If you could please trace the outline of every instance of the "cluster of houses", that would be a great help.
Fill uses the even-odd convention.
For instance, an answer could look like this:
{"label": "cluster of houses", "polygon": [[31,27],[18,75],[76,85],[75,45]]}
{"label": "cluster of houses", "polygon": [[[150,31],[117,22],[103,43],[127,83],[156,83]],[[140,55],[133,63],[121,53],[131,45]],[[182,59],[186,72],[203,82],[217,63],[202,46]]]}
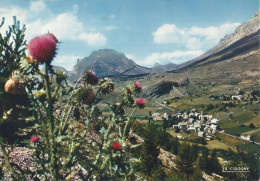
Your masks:
{"label": "cluster of houses", "polygon": [[[197,133],[199,137],[204,137],[208,140],[214,139],[213,138],[214,134],[218,133],[217,132],[217,127],[219,123],[219,120],[215,118],[214,119],[212,115],[203,115],[203,113],[196,112],[198,111],[194,109],[192,109],[189,113],[185,112],[183,113],[179,113],[176,115],[170,115],[174,116],[180,120],[180,122],[179,123],[172,126],[173,129],[179,129],[185,131],[191,132],[195,132]],[[161,117],[159,113],[154,113],[152,116],[154,120],[161,120],[165,119],[167,120],[169,119],[169,115],[165,112]]]}
{"label": "cluster of houses", "polygon": [[220,99],[225,101],[234,100],[239,100],[239,101],[243,100],[247,100],[249,96],[250,95],[245,94],[243,95],[229,95],[215,96],[214,95],[208,96],[212,99]]}

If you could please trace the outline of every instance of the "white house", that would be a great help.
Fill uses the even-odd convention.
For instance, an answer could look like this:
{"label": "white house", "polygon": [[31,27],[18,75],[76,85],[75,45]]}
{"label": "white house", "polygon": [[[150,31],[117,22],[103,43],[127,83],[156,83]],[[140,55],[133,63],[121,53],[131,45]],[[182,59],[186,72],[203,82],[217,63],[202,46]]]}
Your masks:
{"label": "white house", "polygon": [[244,140],[250,141],[251,135],[249,135],[241,134],[240,138]]}
{"label": "white house", "polygon": [[206,138],[208,141],[213,139],[213,137],[208,135],[207,134]]}
{"label": "white house", "polygon": [[232,95],[231,98],[233,100],[241,100],[242,96],[243,95]]}
{"label": "white house", "polygon": [[166,113],[164,113],[163,118],[166,118],[164,119],[168,120],[168,114]]}
{"label": "white house", "polygon": [[210,128],[213,130],[216,130],[217,126],[217,125],[212,124],[211,126],[210,124]]}
{"label": "white house", "polygon": [[160,116],[160,113],[154,112],[152,115],[152,117],[156,117]]}
{"label": "white house", "polygon": [[219,124],[220,121],[217,119],[215,118],[210,121],[212,125],[213,124]]}
{"label": "white house", "polygon": [[201,126],[201,124],[197,122],[194,124],[194,128],[197,130],[200,130]]}
{"label": "white house", "polygon": [[177,135],[177,138],[183,140],[184,139],[183,136],[179,135]]}
{"label": "white house", "polygon": [[173,125],[173,129],[179,128],[178,127],[178,125]]}
{"label": "white house", "polygon": [[204,137],[205,135],[206,134],[202,131],[199,131],[198,134],[199,137]]}
{"label": "white house", "polygon": [[189,127],[187,130],[187,131],[196,132],[196,129],[193,127]]}
{"label": "white house", "polygon": [[179,128],[183,130],[187,128],[187,122],[179,122],[178,125]]}

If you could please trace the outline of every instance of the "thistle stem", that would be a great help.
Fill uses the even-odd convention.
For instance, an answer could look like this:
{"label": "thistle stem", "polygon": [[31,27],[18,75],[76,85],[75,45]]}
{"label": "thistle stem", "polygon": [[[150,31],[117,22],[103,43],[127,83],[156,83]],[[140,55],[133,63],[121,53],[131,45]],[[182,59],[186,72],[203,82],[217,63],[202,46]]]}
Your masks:
{"label": "thistle stem", "polygon": [[[55,139],[54,129],[55,127],[54,123],[53,110],[53,101],[51,93],[50,81],[48,73],[48,66],[49,65],[45,64],[45,74],[44,79],[45,77],[45,82],[47,93],[47,103],[48,101],[47,110],[47,116],[50,126],[50,138],[51,136],[50,144],[51,162],[51,166],[50,170],[53,175],[53,181],[58,180],[58,169],[56,153],[57,153],[57,149]],[[48,139],[47,141],[49,141]]]}
{"label": "thistle stem", "polygon": [[135,107],[134,109],[128,118],[128,122],[127,120],[124,130],[122,139],[124,140],[127,128],[131,118],[132,118],[133,115],[137,108]]}

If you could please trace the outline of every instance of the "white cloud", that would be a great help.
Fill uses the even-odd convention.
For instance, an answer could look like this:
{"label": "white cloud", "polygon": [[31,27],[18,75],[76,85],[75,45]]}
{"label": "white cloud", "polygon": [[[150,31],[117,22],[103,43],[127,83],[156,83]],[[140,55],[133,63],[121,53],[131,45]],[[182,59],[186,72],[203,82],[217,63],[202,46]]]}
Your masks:
{"label": "white cloud", "polygon": [[200,27],[194,26],[195,27],[181,29],[176,26],[177,25],[171,24],[165,24],[160,27],[154,32],[152,34],[155,43],[160,44],[182,44],[186,46],[187,48],[192,49],[203,49],[205,50],[211,48],[218,43],[220,39],[224,37],[224,36],[233,32],[240,23],[226,23],[219,26]]}
{"label": "white cloud", "polygon": [[76,39],[77,39],[78,34],[84,30],[83,25],[77,18],[75,15],[68,13],[62,13],[57,16],[49,21],[41,27],[41,33],[45,33],[50,32],[54,34],[59,40]]}
{"label": "white cloud", "polygon": [[79,35],[78,38],[82,40],[85,40],[86,41],[88,45],[93,46],[102,46],[106,44],[106,38],[103,34],[99,33],[83,33]]}
{"label": "white cloud", "polygon": [[158,28],[157,31],[153,32],[152,34],[154,38],[154,42],[158,43],[159,44],[165,44],[169,43],[178,42],[182,39],[179,39],[184,35],[184,31],[176,27],[176,25],[172,24],[164,24],[164,25]]}
{"label": "white cloud", "polygon": [[70,71],[74,68],[72,67],[75,66],[78,60],[79,59],[82,57],[74,56],[60,56],[58,53],[57,57],[55,57],[53,62],[51,63],[54,65],[61,66],[65,68],[66,70]]}
{"label": "white cloud", "polygon": [[[4,8],[0,8],[0,18],[5,16],[5,25],[0,29],[0,33],[5,33],[8,25],[12,25],[13,21],[12,17],[17,16],[21,24],[26,24],[26,28],[25,37],[29,42],[33,37],[50,32],[54,34],[58,39],[59,41],[68,40],[79,40],[84,41],[90,46],[102,46],[106,44],[107,39],[102,33],[98,32],[93,27],[90,31],[86,31],[86,30],[82,22],[78,18],[75,14],[78,10],[78,5],[74,4],[71,12],[54,15],[48,10],[43,0],[36,1],[31,1],[30,8],[29,12],[28,10],[16,7]],[[37,19],[34,17],[38,17],[39,12],[46,14],[46,17]]]}
{"label": "white cloud", "polygon": [[33,11],[35,13],[39,13],[45,11],[46,7],[46,4],[42,1],[44,0],[40,0],[36,1],[31,1],[30,4],[30,11]]}
{"label": "white cloud", "polygon": [[168,63],[172,63],[179,64],[189,60],[198,56],[204,53],[204,51],[200,50],[191,50],[187,51],[181,51],[165,52],[159,53],[157,52],[150,55],[143,60],[136,60],[136,61],[138,64],[151,67],[152,66],[156,63],[164,64]]}

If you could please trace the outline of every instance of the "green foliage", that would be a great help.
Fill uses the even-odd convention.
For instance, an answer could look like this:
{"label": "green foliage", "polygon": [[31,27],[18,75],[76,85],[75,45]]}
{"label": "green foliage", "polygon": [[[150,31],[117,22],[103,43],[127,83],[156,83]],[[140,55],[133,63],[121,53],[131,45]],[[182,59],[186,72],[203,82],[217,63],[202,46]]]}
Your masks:
{"label": "green foliage", "polygon": [[209,111],[213,109],[214,107],[214,105],[210,103],[210,104],[207,105],[206,110],[207,111]]}
{"label": "green foliage", "polygon": [[214,149],[213,151],[210,155],[209,152],[210,151],[206,148],[205,147],[202,151],[202,155],[200,159],[199,160],[199,167],[204,170],[208,173],[215,173],[220,174],[221,172],[221,166],[219,162],[218,161],[217,154],[216,156],[216,152]]}
{"label": "green foliage", "polygon": [[160,151],[156,143],[156,129],[155,125],[151,124],[153,125],[148,125],[144,132],[144,143],[142,144],[141,155],[141,163],[143,171],[147,174],[151,174],[152,170],[153,169],[157,167],[159,162],[158,158]]}
{"label": "green foliage", "polygon": [[189,177],[194,171],[193,165],[196,160],[197,160],[198,154],[198,146],[195,144],[191,146],[187,143],[182,143],[184,144],[181,144],[178,154],[178,158],[177,163],[178,167],[182,173],[186,174],[188,179],[189,179]]}
{"label": "green foliage", "polygon": [[[13,25],[8,27],[8,29],[4,37],[1,33],[0,36],[0,77],[4,77],[7,78],[11,75],[12,71],[17,69],[19,66],[19,62],[21,57],[25,55],[25,46],[26,42],[24,39],[25,36],[24,33],[26,29],[24,24],[21,28],[20,23],[20,22],[16,20],[16,16],[13,19]],[[4,17],[3,19],[0,27],[1,29],[4,22]]]}
{"label": "green foliage", "polygon": [[[11,122],[10,119],[6,119],[0,126],[0,134],[6,139],[10,142],[14,142],[17,138],[16,131],[18,130],[18,126],[24,125],[25,127],[26,123],[21,118],[26,114],[29,112],[25,109],[20,109],[15,107],[17,104],[24,105],[28,104],[28,100],[26,96],[17,95],[13,95],[9,94],[4,91],[4,85],[8,79],[19,66],[20,58],[25,55],[25,46],[26,42],[24,39],[25,25],[20,26],[20,22],[16,20],[16,17],[13,17],[13,25],[9,26],[5,34],[0,34],[0,119],[7,111],[12,110],[10,117],[13,117]],[[4,24],[4,17],[0,25],[0,29],[2,29]],[[20,120],[18,121],[18,116],[20,116]]]}
{"label": "green foliage", "polygon": [[[9,69],[1,70],[1,74],[19,68],[15,72],[15,76],[19,81],[23,82],[27,95],[30,100],[30,107],[26,104],[25,109],[30,109],[31,116],[24,117],[34,123],[22,131],[27,137],[21,142],[25,142],[27,147],[33,151],[33,155],[34,166],[33,171],[24,170],[18,167],[21,172],[17,172],[10,163],[10,159],[7,153],[3,152],[5,161],[4,167],[11,172],[11,175],[14,180],[23,180],[26,178],[37,180],[44,176],[48,180],[69,180],[77,175],[84,180],[92,179],[94,175],[100,180],[107,180],[126,179],[132,177],[140,160],[133,157],[130,150],[141,146],[136,143],[132,144],[130,140],[128,126],[137,107],[134,103],[131,105],[134,109],[129,116],[126,111],[120,111],[117,109],[124,110],[127,105],[124,101],[115,105],[107,103],[111,113],[111,117],[104,117],[95,103],[97,96],[103,96],[110,93],[114,90],[114,85],[112,81],[108,79],[101,80],[98,86],[98,79],[93,80],[94,73],[88,81],[78,85],[81,80],[80,78],[72,88],[66,82],[66,76],[64,72],[58,71],[54,71],[52,65],[48,62],[44,64],[44,73],[39,69],[38,64],[31,64],[23,57],[16,57],[20,59],[15,61],[19,66],[13,66]],[[10,114],[4,114],[1,118],[2,127],[7,119],[14,120],[11,109]],[[9,144],[0,136],[0,142],[1,150],[5,150],[5,145]],[[29,144],[28,136],[34,135],[37,139],[31,139],[31,144]],[[87,170],[88,174],[82,174],[82,169]],[[10,125],[6,125],[6,130],[10,131]],[[20,52],[21,51],[14,46],[14,51]],[[24,127],[17,124],[19,129]],[[80,163],[81,169],[77,169]],[[17,116],[20,120],[20,115]]]}

